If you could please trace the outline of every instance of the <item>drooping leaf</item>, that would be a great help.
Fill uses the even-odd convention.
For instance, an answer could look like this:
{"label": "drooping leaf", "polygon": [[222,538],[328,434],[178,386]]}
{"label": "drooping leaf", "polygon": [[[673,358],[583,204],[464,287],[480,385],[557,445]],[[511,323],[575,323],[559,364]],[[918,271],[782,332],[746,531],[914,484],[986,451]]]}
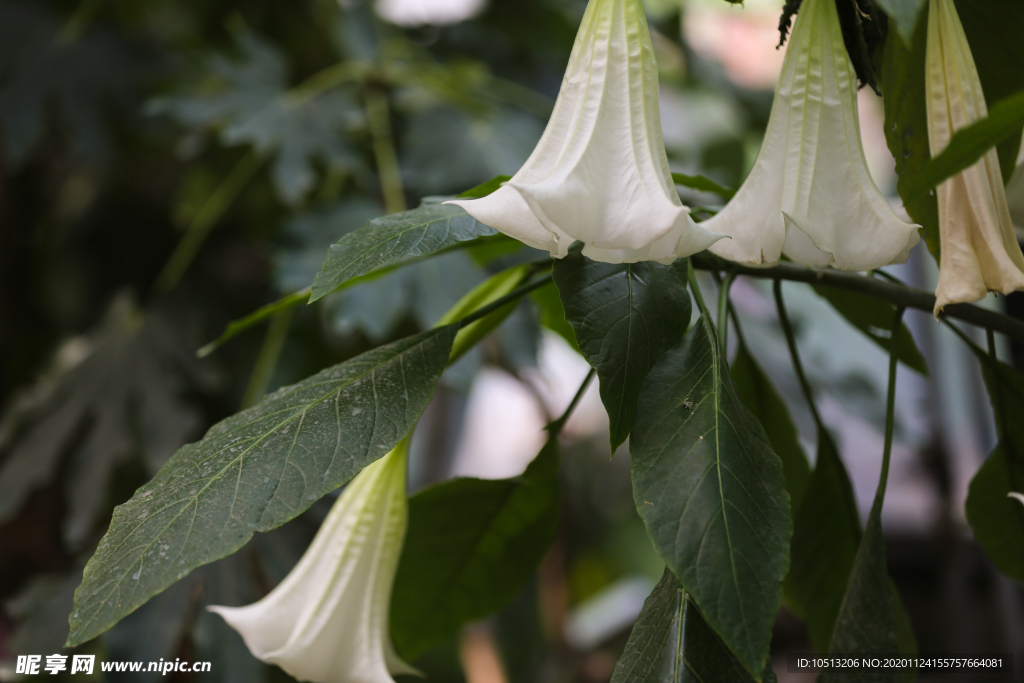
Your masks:
{"label": "drooping leaf", "polygon": [[[670,569],[666,568],[661,580],[646,600],[612,676],[611,683],[752,683],[753,679],[709,626],[693,602],[685,596],[685,592]],[[766,664],[763,673],[763,683],[773,683],[776,679],[770,664]]]}
{"label": "drooping leaf", "polygon": [[876,0],[878,5],[883,9],[890,19],[890,26],[894,25],[900,36],[907,45],[911,44],[918,17],[926,0]]}
{"label": "drooping leaf", "polygon": [[364,226],[345,235],[330,247],[324,263],[313,284],[311,302],[325,296],[347,281],[385,265],[424,255],[435,254],[454,245],[481,237],[497,234],[494,230],[480,223],[458,206],[440,204],[427,204],[413,210],[372,220]]}
{"label": "drooping leaf", "polygon": [[1024,505],[1006,496],[1010,492],[1024,492],[1024,422],[1019,418],[1024,412],[1024,376],[1013,368],[977,350],[993,409],[999,443],[972,480],[966,505],[966,513],[976,538],[1004,574],[1024,584]]}
{"label": "drooping leaf", "polygon": [[726,199],[731,199],[735,194],[737,190],[723,186],[716,182],[702,175],[688,175],[680,173],[671,173],[674,183],[697,191],[714,193]]}
{"label": "drooping leaf", "polygon": [[797,431],[785,403],[747,348],[746,344],[741,340],[735,357],[730,366],[730,375],[736,387],[737,394],[744,405],[758,420],[764,429],[774,452],[781,458],[791,509],[794,513],[798,510],[811,475],[811,469],[799,440]]}
{"label": "drooping leaf", "polygon": [[1024,505],[1006,495],[1011,492],[1024,492],[1024,465],[1009,457],[1005,446],[1000,444],[988,457],[971,482],[966,503],[966,514],[975,537],[1001,572],[1020,583],[1024,583]]}
{"label": "drooping leaf", "polygon": [[579,351],[574,331],[566,319],[565,312],[557,287],[553,284],[543,287],[531,293],[530,298],[538,310],[541,324],[548,329],[553,331],[563,338],[573,349]]}
{"label": "drooping leaf", "polygon": [[503,480],[457,479],[432,487],[411,497],[408,533],[394,584],[391,612],[391,633],[398,652],[411,659],[454,636],[465,623],[488,616],[512,601],[533,573],[556,534],[559,502],[557,474],[559,456],[557,436],[551,438],[521,477]]}
{"label": "drooping leaf", "polygon": [[624,442],[630,432],[636,410],[638,394],[651,369],[663,355],[683,337],[690,319],[691,305],[686,283],[686,260],[679,260],[668,266],[650,262],[615,264],[597,262],[583,256],[578,244],[566,257],[555,262],[553,273],[565,311],[565,317],[573,329],[581,352],[598,374],[602,399],[610,419],[610,435],[612,452]]}
{"label": "drooping leaf", "polygon": [[827,652],[850,572],[861,540],[860,520],[851,483],[831,437],[824,432],[819,435],[816,463],[807,485],[804,497],[794,514],[794,526],[789,573],[784,582],[784,592],[788,603],[806,622],[811,643],[818,652]]}
{"label": "drooping leaf", "polygon": [[690,334],[658,362],[641,391],[631,442],[634,495],[637,508],[657,549],[724,642],[753,677],[760,678],[769,647],[773,625],[781,597],[781,581],[787,570],[792,525],[782,466],[759,422],[743,405],[728,374],[716,332],[706,309]]}
{"label": "drooping leaf", "polygon": [[411,430],[433,394],[436,383],[447,362],[457,327],[448,325],[375,349],[267,396],[260,404],[217,423],[202,440],[179,449],[151,482],[140,488],[130,500],[116,509],[109,529],[86,567],[83,582],[77,592],[68,641],[73,646],[98,635],[149,599],[199,566],[236,551],[256,532],[275,528],[307,509],[314,501],[348,481],[365,466],[387,453]]}
{"label": "drooping leaf", "polygon": [[[857,552],[830,643],[829,654],[838,656],[870,654],[880,656],[894,656],[900,654],[897,633],[896,605],[893,586],[888,574],[885,549],[880,517],[881,505],[877,504],[869,517],[860,546]],[[857,670],[837,668],[824,671],[821,678],[823,683],[895,683],[901,680],[902,672],[899,668],[870,667]]]}
{"label": "drooping leaf", "polygon": [[[895,311],[895,306],[887,302],[853,291],[819,286],[813,287],[817,294],[825,299],[848,321],[888,353],[890,349],[891,332],[889,328]],[[897,340],[897,356],[899,360],[912,369],[927,377],[928,373],[926,361],[917,347],[910,330],[903,324]]]}

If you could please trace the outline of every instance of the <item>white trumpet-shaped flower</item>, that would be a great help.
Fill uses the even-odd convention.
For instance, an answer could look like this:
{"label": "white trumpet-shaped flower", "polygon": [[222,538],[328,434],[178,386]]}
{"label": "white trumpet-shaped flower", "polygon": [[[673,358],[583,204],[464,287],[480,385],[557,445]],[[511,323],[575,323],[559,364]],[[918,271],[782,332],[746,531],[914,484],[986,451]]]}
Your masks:
{"label": "white trumpet-shaped flower", "polygon": [[390,594],[407,524],[406,475],[407,446],[405,441],[387,455],[363,469],[340,495],[306,553],[287,577],[261,601],[241,608],[215,606],[208,609],[219,614],[240,634],[255,657],[278,665],[298,680],[319,683],[392,683],[391,674],[418,673],[395,654],[388,632]]}
{"label": "white trumpet-shaped flower", "polygon": [[458,23],[477,14],[484,8],[486,0],[376,0],[375,10],[379,16],[392,23],[403,26],[438,25],[446,25]]}
{"label": "white trumpet-shaped flower", "polygon": [[813,266],[830,266],[845,270],[866,270],[905,260],[919,239],[918,226],[900,221],[870,177],[860,137],[856,74],[846,51],[834,0],[804,0],[793,26],[764,141],[748,178],[723,211],[701,224],[709,230],[732,236],[712,246],[711,251],[730,260],[756,265],[775,265],[783,254],[797,262]]}
{"label": "white trumpet-shaped flower", "polygon": [[541,140],[522,168],[496,192],[482,199],[454,201],[478,220],[533,247],[550,251],[554,257],[562,258],[576,239],[584,243],[583,253],[596,260],[615,263],[654,260],[666,262],[703,250],[722,237],[695,224],[679,200],[668,164],[661,131],[657,73],[653,48],[640,0],[590,0],[579,30],[555,107]]}
{"label": "white trumpet-shaped flower", "polygon": [[[937,189],[940,236],[940,272],[936,295],[935,315],[947,304],[980,300],[991,290],[1007,293],[1024,288],[1024,258],[1014,233],[996,150],[992,148],[974,165],[940,184]],[[976,67],[964,32],[952,0],[931,0],[929,11],[926,57],[927,109],[929,144],[932,155],[937,155],[947,146],[955,131],[987,115],[987,109]]]}
{"label": "white trumpet-shaped flower", "polygon": [[1007,496],[1015,499],[1024,505],[1024,494],[1017,492],[1008,492]]}

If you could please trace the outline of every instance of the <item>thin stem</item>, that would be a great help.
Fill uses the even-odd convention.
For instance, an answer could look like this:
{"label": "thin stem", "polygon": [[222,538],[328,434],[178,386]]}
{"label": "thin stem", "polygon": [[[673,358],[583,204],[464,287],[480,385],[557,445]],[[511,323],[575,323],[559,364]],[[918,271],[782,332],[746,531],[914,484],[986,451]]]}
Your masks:
{"label": "thin stem", "polygon": [[390,117],[390,111],[387,94],[379,88],[371,87],[366,92],[366,109],[385,207],[388,213],[398,213],[406,210],[404,191],[397,155],[393,140]]}
{"label": "thin stem", "polygon": [[746,344],[738,314],[732,302],[730,300],[728,307],[733,323],[733,325],[736,331],[740,346],[746,347]]}
{"label": "thin stem", "polygon": [[73,42],[82,35],[91,23],[105,0],[82,0],[72,15],[62,27],[57,36],[57,41],[65,45]]}
{"label": "thin stem", "polygon": [[724,280],[719,282],[719,293],[717,322],[719,330],[719,335],[723,353],[727,350],[728,325],[729,293],[731,287],[736,277],[735,270],[728,271]]}
{"label": "thin stem", "polygon": [[213,228],[238,197],[258,171],[264,162],[253,149],[247,153],[236,165],[200,208],[189,224],[184,235],[159,274],[154,284],[154,292],[159,295],[169,292],[176,286],[191,264]]}
{"label": "thin stem", "polygon": [[590,383],[596,375],[596,370],[591,368],[568,406],[561,416],[546,427],[550,436],[557,436],[562,430],[573,412],[578,405],[586,391]]}
{"label": "thin stem", "polygon": [[885,438],[881,472],[873,508],[873,514],[880,513],[886,491],[894,433],[895,413],[895,397],[898,357],[896,352],[898,337],[902,331],[901,321],[905,308],[897,307],[893,321],[891,343],[886,411]]}
{"label": "thin stem", "polygon": [[502,308],[509,303],[519,299],[531,292],[539,288],[548,284],[552,281],[552,275],[549,274],[537,280],[519,287],[508,294],[477,310],[453,324],[457,324],[461,330],[470,324],[487,316],[491,313]]}
{"label": "thin stem", "polygon": [[687,278],[692,292],[700,310],[702,315],[707,315],[708,311],[699,284],[696,279],[693,260],[688,258],[687,269]]}
{"label": "thin stem", "polygon": [[[935,297],[932,293],[860,274],[824,269],[813,269],[789,263],[781,263],[774,267],[756,268],[734,263],[705,252],[690,257],[690,261],[695,269],[722,271],[734,268],[738,274],[756,278],[779,279],[801,282],[857,292],[901,306],[931,313],[935,305]],[[1014,340],[1024,344],[1024,321],[971,304],[948,304],[940,314],[1004,334]]]}
{"label": "thin stem", "polygon": [[286,95],[287,101],[294,106],[300,106],[336,87],[348,81],[355,81],[365,72],[365,67],[356,63],[344,61],[326,68],[314,74],[303,82],[289,90]]}
{"label": "thin stem", "polygon": [[275,316],[268,327],[267,331],[242,402],[242,409],[250,407],[259,402],[266,391],[267,386],[276,367],[289,330],[293,314],[293,309],[289,308]]}
{"label": "thin stem", "polygon": [[793,366],[803,393],[812,413],[813,418],[820,433],[824,429],[824,425],[816,406],[812,390],[803,368],[798,349],[794,332],[787,313],[781,289],[781,279],[775,279],[773,288],[779,317],[789,349]]}
{"label": "thin stem", "polygon": [[988,351],[990,355],[994,360],[998,360],[998,356],[995,341],[994,332],[990,329],[986,330],[987,343]]}

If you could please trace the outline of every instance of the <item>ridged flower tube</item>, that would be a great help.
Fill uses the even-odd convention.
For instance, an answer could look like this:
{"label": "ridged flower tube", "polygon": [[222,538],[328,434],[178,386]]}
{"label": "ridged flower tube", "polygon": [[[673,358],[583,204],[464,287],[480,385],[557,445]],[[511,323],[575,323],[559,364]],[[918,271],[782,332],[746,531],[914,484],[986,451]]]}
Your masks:
{"label": "ridged flower tube", "polygon": [[283,581],[261,601],[242,608],[210,606],[240,633],[253,656],[279,666],[298,680],[319,683],[393,683],[391,674],[418,673],[395,654],[388,631],[390,595],[407,524],[406,475],[407,447],[406,440],[387,455],[364,468],[341,493],[304,556]]}
{"label": "ridged flower tube", "polygon": [[654,260],[666,262],[701,251],[721,237],[695,224],[678,197],[668,164],[661,130],[657,72],[652,44],[640,0],[591,0],[582,21],[551,118],[536,148],[521,169],[497,191],[482,199],[453,201],[483,223],[536,248],[550,251],[557,258],[564,257],[575,240],[584,242],[583,254],[595,260],[614,263]]}
{"label": "ridged flower tube", "polygon": [[[935,315],[948,303],[977,301],[992,291],[1007,293],[1024,288],[1024,256],[1015,237],[996,150],[991,149],[974,165],[940,184],[937,189],[940,238],[940,272],[936,295]],[[931,0],[929,11],[926,57],[926,94],[929,144],[932,155],[937,155],[947,146],[955,131],[987,115],[987,108],[977,70],[963,29],[952,0]]]}
{"label": "ridged flower tube", "polygon": [[709,230],[733,237],[716,243],[710,251],[726,258],[749,265],[775,265],[783,253],[795,262],[818,267],[830,265],[841,270],[867,270],[905,260],[919,239],[918,227],[898,219],[870,176],[861,142],[857,104],[857,77],[845,48],[834,0],[804,0],[794,23],[763,144],[748,178],[722,211],[701,224]]}

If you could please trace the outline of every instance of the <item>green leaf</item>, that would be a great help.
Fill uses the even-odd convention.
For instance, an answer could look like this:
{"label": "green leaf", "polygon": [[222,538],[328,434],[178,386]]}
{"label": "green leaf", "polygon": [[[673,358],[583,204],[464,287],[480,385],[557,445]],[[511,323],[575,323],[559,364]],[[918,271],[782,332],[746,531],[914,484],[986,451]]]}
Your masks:
{"label": "green leaf", "polygon": [[803,499],[795,511],[790,570],[784,582],[784,591],[788,604],[806,621],[811,642],[817,652],[827,651],[861,537],[860,521],[851,483],[832,439],[825,431],[819,437],[816,462]]}
{"label": "green leaf", "polygon": [[900,36],[907,45],[911,44],[918,17],[924,4],[924,0],[877,0],[877,4],[883,9],[895,25]]}
{"label": "green leaf", "polygon": [[310,302],[318,300],[349,280],[366,274],[385,265],[416,257],[435,254],[463,242],[496,234],[494,230],[477,221],[458,206],[444,204],[428,204],[413,210],[374,219],[362,227],[347,234],[330,247],[324,263],[314,281]]}
{"label": "green leaf", "polygon": [[553,331],[563,338],[574,350],[579,351],[574,332],[566,319],[565,311],[557,288],[552,281],[551,286],[546,286],[532,292],[530,296],[539,313],[541,325]]}
{"label": "green leaf", "polygon": [[975,536],[1002,573],[1019,582],[1024,583],[1024,504],[1007,496],[1009,492],[1024,492],[1024,465],[1008,457],[1006,447],[1001,443],[986,460],[971,482],[966,503],[966,515]]}
{"label": "green leaf", "polygon": [[358,471],[390,451],[411,430],[434,393],[435,384],[446,366],[457,327],[448,325],[375,349],[267,396],[259,405],[234,415],[212,427],[201,441],[179,449],[152,481],[141,487],[129,501],[116,509],[108,531],[86,568],[70,619],[69,646],[80,644],[99,634],[195,568],[235,552],[257,531],[268,531],[297,516],[319,498],[350,480]]}
{"label": "green leaf", "polygon": [[736,387],[737,394],[744,405],[758,420],[764,429],[774,451],[781,459],[792,512],[797,512],[811,476],[810,466],[799,442],[798,434],[785,403],[747,348],[745,342],[741,339],[736,355],[730,366],[730,375]]}
{"label": "green leaf", "polygon": [[697,191],[715,193],[727,199],[731,199],[735,195],[736,190],[724,186],[702,175],[688,175],[680,173],[671,173],[674,183]]}
{"label": "green leaf", "polygon": [[[736,659],[703,618],[693,601],[687,598],[675,575],[666,567],[663,577],[646,600],[612,676],[611,683],[752,683],[753,679]],[[766,683],[774,683],[776,678],[769,664],[765,665],[762,680]]]}
{"label": "green leaf", "polygon": [[[906,42],[898,36],[896,31],[890,31],[884,48],[880,76],[885,116],[884,131],[888,147],[895,160],[895,169],[898,176],[897,189],[908,213],[914,222],[922,226],[921,231],[931,253],[938,259],[939,255],[938,209],[935,194],[911,197],[907,190],[930,159],[926,108],[924,68],[926,44],[926,21],[922,18],[913,35],[912,41]],[[923,18],[928,13],[926,8],[922,13]]]}
{"label": "green leaf", "polygon": [[395,581],[391,611],[391,632],[397,651],[411,660],[456,634],[463,624],[492,614],[512,601],[535,570],[557,532],[559,504],[557,473],[559,456],[557,436],[552,436],[521,477],[503,480],[457,479],[434,486],[410,498],[409,529]]}
{"label": "green leaf", "polygon": [[[890,349],[891,324],[895,311],[895,306],[884,301],[854,291],[814,286],[815,292],[826,300],[848,321],[888,353]],[[903,324],[897,342],[897,358],[907,366],[925,376],[929,376],[926,361],[917,347],[910,330]]]}
{"label": "green leaf", "polygon": [[987,116],[966,127],[957,130],[947,146],[940,154],[928,161],[906,189],[906,195],[912,199],[922,196],[948,178],[972,166],[989,150],[1015,134],[1019,136],[1024,122],[1024,90],[996,103]]}
{"label": "green leaf", "polygon": [[[868,520],[854,563],[828,652],[833,655],[848,655],[871,654],[881,656],[898,654],[896,605],[892,583],[888,575],[884,542],[880,519],[881,505],[876,503]],[[838,668],[824,671],[821,678],[823,683],[895,683],[901,679],[901,669],[873,668],[855,670]]]}
{"label": "green leaf", "polygon": [[1000,570],[1009,577],[1024,583],[1024,505],[1006,496],[1010,492],[1024,492],[1024,422],[1019,418],[1024,412],[1024,376],[1009,365],[996,360],[979,349],[974,349],[982,362],[983,374],[993,407],[999,444],[972,480],[966,505],[966,512],[975,536]]}
{"label": "green leaf", "polygon": [[748,671],[758,679],[769,651],[772,628],[781,597],[781,581],[787,570],[792,524],[781,463],[758,420],[744,407],[729,376],[708,311],[702,310],[700,321],[676,348],[664,355],[651,372],[641,392],[631,441],[633,486],[636,506],[658,551],[698,605],[706,619]]}
{"label": "green leaf", "polygon": [[457,198],[468,199],[473,199],[485,197],[497,190],[506,182],[510,180],[512,176],[502,175],[498,175],[491,179],[459,194]]}
{"label": "green leaf", "polygon": [[565,258],[555,261],[553,273],[565,311],[565,316],[574,331],[581,353],[598,373],[601,397],[610,419],[611,448],[613,452],[628,438],[637,407],[637,397],[650,370],[664,353],[677,344],[686,332],[691,313],[690,297],[686,285],[686,259],[678,260],[668,267],[654,262],[615,264],[597,262],[583,256],[578,245]]}

